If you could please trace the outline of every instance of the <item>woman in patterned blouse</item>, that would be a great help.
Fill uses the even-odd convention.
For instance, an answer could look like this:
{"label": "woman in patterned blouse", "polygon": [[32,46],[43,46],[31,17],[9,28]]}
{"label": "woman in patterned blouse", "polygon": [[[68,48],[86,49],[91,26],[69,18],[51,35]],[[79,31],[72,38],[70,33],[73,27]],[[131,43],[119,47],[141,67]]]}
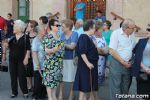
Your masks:
{"label": "woman in patterned blouse", "polygon": [[57,100],[56,95],[56,90],[62,80],[62,69],[63,65],[64,49],[64,44],[60,39],[57,33],[58,33],[59,29],[59,25],[60,26],[57,20],[52,19],[52,20],[49,21],[49,27],[51,31],[44,37],[43,44],[46,55],[46,58],[44,62],[43,78],[43,82],[46,87],[48,95],[48,100]]}

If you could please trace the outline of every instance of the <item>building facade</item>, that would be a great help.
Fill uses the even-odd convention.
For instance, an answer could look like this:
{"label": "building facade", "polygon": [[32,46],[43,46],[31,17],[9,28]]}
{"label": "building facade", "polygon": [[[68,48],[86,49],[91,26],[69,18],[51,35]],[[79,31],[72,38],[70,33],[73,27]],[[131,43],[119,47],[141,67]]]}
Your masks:
{"label": "building facade", "polygon": [[[0,16],[6,17],[9,12],[13,14],[14,19],[22,19],[24,20],[29,19],[33,19],[38,20],[40,16],[44,15],[48,12],[50,12],[54,14],[58,12],[60,13],[60,18],[63,19],[67,18],[71,18],[72,13],[72,9],[74,5],[71,5],[72,2],[76,0],[0,0],[0,5],[1,3],[0,10]],[[100,7],[99,6],[100,10],[104,10],[106,11],[102,11],[106,14],[108,20],[112,20],[111,21],[113,24],[113,29],[117,28],[121,20],[117,19],[118,20],[114,20],[114,16],[110,13],[113,12],[124,18],[133,18],[131,19],[135,20],[136,24],[142,28],[146,28],[147,24],[150,23],[150,8],[149,3],[150,5],[150,0],[86,0],[89,2],[101,2],[102,6],[106,8],[102,9],[104,8]],[[98,7],[95,5],[93,9],[97,9]],[[83,0],[84,2],[86,1],[84,0]],[[90,11],[92,11],[91,9]],[[91,16],[93,16],[92,14]]]}

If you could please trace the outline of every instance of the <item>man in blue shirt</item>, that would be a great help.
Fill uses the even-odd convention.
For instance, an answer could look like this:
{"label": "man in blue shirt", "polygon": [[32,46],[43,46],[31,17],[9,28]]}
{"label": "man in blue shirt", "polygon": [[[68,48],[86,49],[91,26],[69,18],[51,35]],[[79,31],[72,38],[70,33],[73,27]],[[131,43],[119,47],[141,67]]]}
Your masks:
{"label": "man in blue shirt", "polygon": [[80,19],[84,19],[84,16],[86,5],[85,3],[82,3],[82,0],[77,0],[77,3],[74,9],[74,10],[76,13],[75,19],[77,20]]}
{"label": "man in blue shirt", "polygon": [[95,20],[100,21],[98,22],[102,22],[106,21],[106,17],[102,15],[102,13],[99,9],[97,12],[97,17],[96,15]]}

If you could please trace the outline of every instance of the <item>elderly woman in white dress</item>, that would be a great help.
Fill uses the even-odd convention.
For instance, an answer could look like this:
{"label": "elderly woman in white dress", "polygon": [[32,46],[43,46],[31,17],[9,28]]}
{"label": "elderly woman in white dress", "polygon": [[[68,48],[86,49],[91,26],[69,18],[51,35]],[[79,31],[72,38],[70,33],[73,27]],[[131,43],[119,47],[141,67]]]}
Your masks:
{"label": "elderly woman in white dress", "polygon": [[[98,67],[98,81],[99,85],[102,85],[104,81],[105,75],[106,61],[106,56],[105,56],[108,52],[108,50],[105,38],[102,36],[102,31],[103,31],[102,27],[102,23],[101,22],[97,22],[96,25],[95,30],[95,34],[91,37],[95,44],[97,48],[99,54]],[[98,93],[95,94],[96,100],[99,100]]]}

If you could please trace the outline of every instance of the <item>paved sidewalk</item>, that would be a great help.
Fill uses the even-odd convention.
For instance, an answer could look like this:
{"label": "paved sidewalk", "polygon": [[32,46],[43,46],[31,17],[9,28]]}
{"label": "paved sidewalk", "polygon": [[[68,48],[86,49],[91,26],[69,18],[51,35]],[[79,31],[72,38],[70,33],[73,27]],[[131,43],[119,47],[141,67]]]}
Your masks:
{"label": "paved sidewalk", "polygon": [[[20,91],[19,89],[19,93],[17,97],[18,98],[11,99],[10,97],[9,99],[10,92],[11,94],[10,83],[10,77],[8,71],[7,73],[5,72],[0,72],[0,100],[32,100],[31,97],[31,93],[30,96],[28,99],[24,99],[21,92]],[[101,86],[99,90],[100,100],[109,100],[109,90],[108,83],[108,79],[106,79],[105,84],[102,86]],[[69,83],[65,83],[66,88],[65,90],[66,94],[65,92],[65,99],[63,100],[68,100],[69,91],[70,89],[69,90],[70,85]],[[136,92],[136,87],[135,89],[136,85],[136,84],[135,80],[132,84],[131,89],[130,87],[130,92],[131,94],[135,94]],[[75,100],[78,100],[78,92],[75,92]]]}

